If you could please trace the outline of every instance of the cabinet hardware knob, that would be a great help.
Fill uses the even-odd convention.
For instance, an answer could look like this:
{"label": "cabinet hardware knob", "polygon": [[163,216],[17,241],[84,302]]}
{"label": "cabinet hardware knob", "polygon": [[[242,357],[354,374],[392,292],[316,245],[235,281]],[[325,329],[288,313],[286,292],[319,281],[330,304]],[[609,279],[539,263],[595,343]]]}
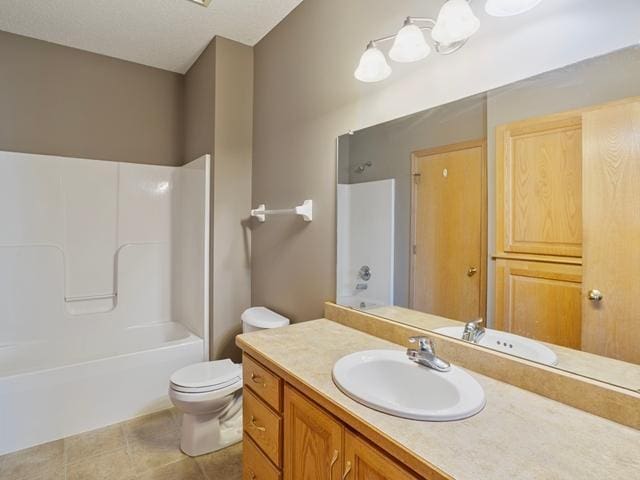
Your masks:
{"label": "cabinet hardware knob", "polygon": [[602,292],[596,289],[595,289],[588,291],[588,299],[593,302],[599,302],[603,300],[603,296]]}
{"label": "cabinet hardware knob", "polygon": [[329,480],[332,480],[333,478],[333,468],[335,464],[338,459],[339,455],[339,451],[338,450],[334,450],[333,456],[330,463],[329,470]]}
{"label": "cabinet hardware knob", "polygon": [[255,419],[256,418],[252,415],[249,422],[250,426],[261,432],[266,432],[266,428],[262,426],[256,424]]}
{"label": "cabinet hardware knob", "polygon": [[261,376],[257,375],[254,373],[251,374],[251,379],[254,383],[259,384],[264,387],[266,387],[266,384]]}
{"label": "cabinet hardware knob", "polygon": [[342,480],[346,480],[351,470],[352,466],[350,461],[347,461],[345,471],[342,477]]}
{"label": "cabinet hardware knob", "polygon": [[250,476],[251,480],[255,480],[257,478],[255,473],[251,470],[250,471]]}
{"label": "cabinet hardware knob", "polygon": [[474,276],[478,271],[478,268],[473,266],[470,266],[467,272],[467,276],[470,277]]}

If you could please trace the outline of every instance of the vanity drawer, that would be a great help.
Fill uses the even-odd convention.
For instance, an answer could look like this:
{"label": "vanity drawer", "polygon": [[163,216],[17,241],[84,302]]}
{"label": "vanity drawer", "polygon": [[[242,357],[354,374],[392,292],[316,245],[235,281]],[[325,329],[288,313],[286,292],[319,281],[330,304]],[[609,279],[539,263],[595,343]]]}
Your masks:
{"label": "vanity drawer", "polygon": [[282,419],[268,407],[249,389],[244,389],[243,414],[243,429],[277,467],[281,467],[281,441]]}
{"label": "vanity drawer", "polygon": [[246,433],[243,444],[243,480],[281,480],[282,476],[280,472],[259,449]]}
{"label": "vanity drawer", "polygon": [[243,361],[243,377],[244,385],[248,386],[261,398],[269,405],[277,411],[281,413],[282,380],[277,376],[248,356],[244,354]]}

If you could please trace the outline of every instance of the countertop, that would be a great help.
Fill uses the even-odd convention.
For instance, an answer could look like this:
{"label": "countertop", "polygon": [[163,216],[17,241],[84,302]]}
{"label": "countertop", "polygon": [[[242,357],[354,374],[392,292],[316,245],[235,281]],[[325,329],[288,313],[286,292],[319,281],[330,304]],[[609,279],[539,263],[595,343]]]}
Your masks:
{"label": "countertop", "polygon": [[273,330],[266,330],[238,336],[237,343],[241,348],[255,352],[289,376],[311,389],[406,450],[413,456],[459,480],[528,479],[545,479],[598,480],[618,478],[640,478],[640,431],[598,417],[470,371],[484,389],[488,403],[482,412],[468,419],[454,422],[422,422],[397,418],[368,408],[352,400],[337,389],[332,380],[331,373],[334,363],[343,356],[358,351],[372,349],[403,349],[403,347],[325,319],[320,319]]}

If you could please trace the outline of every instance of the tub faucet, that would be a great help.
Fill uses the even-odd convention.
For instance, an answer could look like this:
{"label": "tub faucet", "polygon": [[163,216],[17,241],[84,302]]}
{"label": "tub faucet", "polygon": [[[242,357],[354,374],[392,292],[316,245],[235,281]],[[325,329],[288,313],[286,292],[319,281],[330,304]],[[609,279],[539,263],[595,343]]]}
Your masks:
{"label": "tub faucet", "polygon": [[435,347],[431,338],[420,336],[408,338],[410,343],[417,343],[418,347],[417,349],[408,349],[406,353],[409,359],[421,365],[435,370],[441,372],[448,372],[451,368],[450,363],[437,356],[435,352]]}
{"label": "tub faucet", "polygon": [[480,318],[479,319],[466,323],[464,329],[462,339],[469,342],[476,343],[476,345],[485,334],[485,329],[482,325],[484,319]]}
{"label": "tub faucet", "polygon": [[357,283],[355,289],[359,291],[367,290],[368,289],[368,285],[365,283]]}

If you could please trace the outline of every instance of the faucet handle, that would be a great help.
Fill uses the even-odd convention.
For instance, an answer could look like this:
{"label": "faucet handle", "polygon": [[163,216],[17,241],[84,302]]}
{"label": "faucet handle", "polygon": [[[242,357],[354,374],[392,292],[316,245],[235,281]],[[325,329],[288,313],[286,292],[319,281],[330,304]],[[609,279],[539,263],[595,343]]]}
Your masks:
{"label": "faucet handle", "polygon": [[413,344],[414,343],[418,343],[418,350],[433,353],[435,352],[435,347],[433,342],[431,338],[423,336],[413,336],[409,338],[409,342]]}

